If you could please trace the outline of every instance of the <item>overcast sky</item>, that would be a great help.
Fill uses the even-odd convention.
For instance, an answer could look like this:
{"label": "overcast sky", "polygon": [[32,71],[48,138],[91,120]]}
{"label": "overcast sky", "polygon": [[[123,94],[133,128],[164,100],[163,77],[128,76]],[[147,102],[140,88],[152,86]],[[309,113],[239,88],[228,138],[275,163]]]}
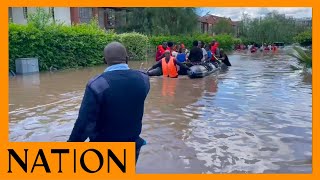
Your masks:
{"label": "overcast sky", "polygon": [[225,17],[229,17],[233,20],[235,21],[240,20],[241,16],[243,12],[248,14],[252,17],[258,17],[262,16],[262,17],[268,13],[276,9],[279,13],[286,14],[286,16],[290,16],[298,18],[311,17],[312,17],[312,8],[305,8],[301,7],[297,8],[284,8],[280,7],[270,8],[259,8],[261,7],[256,8],[252,7],[253,8],[239,8],[235,7],[233,8],[229,7],[225,8],[219,8],[203,8],[199,9],[199,14],[204,15],[207,13],[219,16]]}

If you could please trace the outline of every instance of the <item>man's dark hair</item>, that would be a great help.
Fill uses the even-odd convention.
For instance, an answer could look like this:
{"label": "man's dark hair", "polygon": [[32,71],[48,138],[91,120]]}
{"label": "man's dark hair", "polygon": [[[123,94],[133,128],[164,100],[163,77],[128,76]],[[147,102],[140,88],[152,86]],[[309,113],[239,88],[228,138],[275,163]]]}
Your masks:
{"label": "man's dark hair", "polygon": [[168,43],[168,47],[172,47],[173,46],[173,42],[168,42],[167,45]]}
{"label": "man's dark hair", "polygon": [[198,41],[193,41],[193,46],[198,46]]}
{"label": "man's dark hair", "polygon": [[199,41],[201,44],[201,46],[199,47],[204,48],[204,42],[203,41]]}

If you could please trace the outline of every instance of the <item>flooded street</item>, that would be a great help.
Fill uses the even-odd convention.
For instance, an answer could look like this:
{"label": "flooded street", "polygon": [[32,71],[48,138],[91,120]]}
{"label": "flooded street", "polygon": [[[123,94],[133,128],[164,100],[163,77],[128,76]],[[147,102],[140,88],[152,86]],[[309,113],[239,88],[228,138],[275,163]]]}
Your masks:
{"label": "flooded street", "polygon": [[[270,53],[264,54],[260,52],[256,54],[235,53],[229,56],[232,66],[229,70],[200,79],[190,79],[186,77],[180,77],[176,79],[170,79],[159,77],[150,77],[151,89],[146,101],[142,132],[141,136],[149,143],[142,148],[137,167],[137,173],[311,173],[312,144],[312,89],[311,82],[305,81],[299,71],[293,71],[290,67],[290,63],[296,60],[281,53],[274,54]],[[105,66],[75,70],[68,70],[57,72],[48,72],[37,74],[10,78],[9,91],[10,141],[67,141],[76,119],[87,81],[92,77],[102,72]],[[131,62],[130,66],[136,69],[140,67],[141,62]],[[144,62],[143,68],[149,67],[155,60]]]}

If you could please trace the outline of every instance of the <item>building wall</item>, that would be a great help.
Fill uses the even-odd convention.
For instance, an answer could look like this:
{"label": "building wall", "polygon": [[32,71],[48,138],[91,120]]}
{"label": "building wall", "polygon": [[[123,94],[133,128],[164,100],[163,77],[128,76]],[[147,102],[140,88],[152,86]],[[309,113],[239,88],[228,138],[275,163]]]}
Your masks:
{"label": "building wall", "polygon": [[27,22],[26,18],[24,16],[23,12],[23,8],[12,8],[12,20],[14,23],[21,24],[26,24]]}
{"label": "building wall", "polygon": [[[54,8],[54,16],[56,21],[62,22],[68,25],[71,25],[70,10],[70,8]],[[12,15],[12,19],[14,23],[21,24],[27,24],[27,19],[24,14],[24,7],[18,8],[12,7],[14,8],[11,8]],[[36,8],[34,7],[28,7],[27,10],[27,14],[34,13],[36,10]],[[49,12],[50,7],[43,7],[46,12]]]}
{"label": "building wall", "polygon": [[67,25],[71,25],[71,21],[70,8],[66,8],[62,7],[64,8],[54,8],[54,14],[55,20],[62,22]]}

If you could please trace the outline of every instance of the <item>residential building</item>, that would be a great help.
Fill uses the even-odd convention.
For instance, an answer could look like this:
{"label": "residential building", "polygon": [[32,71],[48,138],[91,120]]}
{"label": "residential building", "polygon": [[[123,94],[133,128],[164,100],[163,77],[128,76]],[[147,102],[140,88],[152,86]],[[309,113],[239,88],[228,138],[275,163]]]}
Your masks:
{"label": "residential building", "polygon": [[199,26],[200,32],[202,33],[206,33],[211,35],[215,35],[215,34],[214,30],[213,30],[215,26],[219,21],[223,19],[228,20],[234,29],[237,36],[238,33],[239,35],[239,29],[238,24],[239,26],[239,21],[233,21],[229,18],[221,17],[209,14],[208,14],[204,16],[198,16]]}
{"label": "residential building", "polygon": [[[44,10],[51,13],[53,20],[58,21],[67,25],[77,24],[82,23],[87,23],[96,16],[98,18],[99,24],[102,28],[109,29],[115,28],[116,26],[126,24],[126,12],[129,10],[126,8],[118,8],[96,7],[91,8],[85,7],[43,7]],[[21,24],[27,24],[28,15],[35,12],[37,8],[31,7],[9,7],[9,17],[14,23]]]}

